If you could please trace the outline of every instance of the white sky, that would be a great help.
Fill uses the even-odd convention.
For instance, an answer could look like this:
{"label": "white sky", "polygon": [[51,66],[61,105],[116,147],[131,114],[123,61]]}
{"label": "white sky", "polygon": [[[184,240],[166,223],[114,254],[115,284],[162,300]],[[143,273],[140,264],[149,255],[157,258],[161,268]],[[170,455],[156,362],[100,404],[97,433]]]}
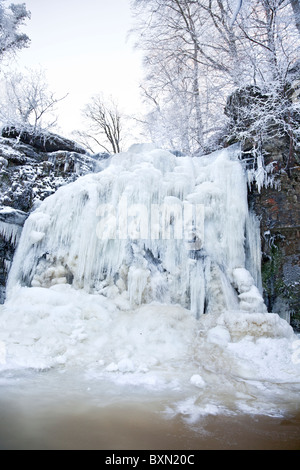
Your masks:
{"label": "white sky", "polygon": [[31,13],[31,19],[21,28],[31,39],[30,48],[21,50],[18,54],[18,62],[21,67],[27,67],[31,68],[40,67],[46,70],[46,76],[51,90],[55,92],[58,97],[69,93],[68,97],[62,101],[59,110],[61,133],[67,137],[76,129],[82,130],[82,122],[81,109],[90,99],[92,95],[102,92],[106,95],[112,95],[120,105],[124,113],[131,114],[139,109],[139,85],[142,74],[141,61],[141,54],[133,49],[133,39],[127,40],[127,36],[132,24],[132,20],[129,0],[24,0],[27,8]]}

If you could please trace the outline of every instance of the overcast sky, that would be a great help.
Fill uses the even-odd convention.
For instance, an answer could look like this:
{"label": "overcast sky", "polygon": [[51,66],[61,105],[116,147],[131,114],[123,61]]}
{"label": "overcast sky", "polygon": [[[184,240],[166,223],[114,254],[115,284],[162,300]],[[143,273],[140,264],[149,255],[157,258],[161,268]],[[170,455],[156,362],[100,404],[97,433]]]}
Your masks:
{"label": "overcast sky", "polygon": [[88,102],[91,96],[100,92],[114,96],[126,114],[134,113],[139,105],[139,84],[141,76],[141,54],[133,50],[133,39],[127,40],[128,33],[132,25],[132,20],[129,0],[24,0],[27,8],[31,13],[31,18],[22,29],[31,39],[31,44],[29,48],[18,53],[18,64],[31,68],[40,67],[46,69],[47,77],[51,90],[56,92],[59,97],[69,93],[68,97],[61,103],[59,123],[62,129],[62,134],[68,136],[71,131],[81,128],[82,118],[80,112],[81,108]]}

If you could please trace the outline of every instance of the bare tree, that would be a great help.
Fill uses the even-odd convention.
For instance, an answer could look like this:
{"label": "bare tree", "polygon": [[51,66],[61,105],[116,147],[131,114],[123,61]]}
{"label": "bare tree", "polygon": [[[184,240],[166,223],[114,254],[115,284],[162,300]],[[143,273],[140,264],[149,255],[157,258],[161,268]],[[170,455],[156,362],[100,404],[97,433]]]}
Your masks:
{"label": "bare tree", "polygon": [[76,132],[77,136],[86,147],[95,154],[95,145],[110,153],[119,153],[121,150],[122,116],[116,103],[112,98],[106,99],[100,94],[99,94],[92,97],[90,103],[85,106],[83,113],[87,123],[87,131]]}
{"label": "bare tree", "polygon": [[[298,30],[298,31],[300,35],[300,1],[298,0],[289,0],[294,13],[294,16],[295,24]],[[231,25],[232,26],[236,20],[239,13],[243,5],[243,0],[237,0],[236,5],[236,9],[233,15]],[[283,4],[285,0],[283,0],[279,3]]]}
{"label": "bare tree", "polygon": [[[146,51],[145,62],[148,73],[144,87],[150,102],[154,103],[152,97],[158,93],[157,100],[160,104],[155,110],[155,114],[159,114],[164,121],[169,113],[169,124],[164,127],[171,130],[175,121],[181,125],[181,139],[179,135],[168,136],[179,144],[179,150],[188,151],[203,148],[203,136],[202,105],[199,66],[199,46],[196,31],[203,27],[202,21],[198,14],[197,6],[190,1],[166,0],[156,0],[152,1],[142,0],[136,0],[135,6],[141,20],[136,25],[135,32],[139,38],[138,46]],[[177,114],[173,114],[176,108]],[[149,114],[153,117],[153,111]]]}
{"label": "bare tree", "polygon": [[56,105],[66,97],[57,98],[54,93],[50,91],[43,70],[29,70],[25,73],[17,72],[11,72],[5,75],[3,91],[1,98],[0,118],[3,126],[13,126],[22,131],[30,128],[31,132],[35,133],[52,129],[57,123],[57,117],[55,113]]}

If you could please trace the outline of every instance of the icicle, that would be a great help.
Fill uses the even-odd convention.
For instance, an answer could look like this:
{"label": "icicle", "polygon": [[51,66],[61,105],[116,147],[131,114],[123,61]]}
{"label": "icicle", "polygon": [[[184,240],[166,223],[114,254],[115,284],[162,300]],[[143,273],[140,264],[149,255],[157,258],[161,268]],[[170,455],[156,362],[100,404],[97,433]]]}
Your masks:
{"label": "icicle", "polygon": [[260,221],[253,212],[249,212],[248,216],[246,219],[246,247],[245,245],[246,253],[246,267],[252,276],[256,285],[262,294],[261,264],[261,253],[260,230]]}
{"label": "icicle", "polygon": [[0,222],[0,236],[2,236],[3,237],[5,241],[11,243],[14,247],[18,243],[21,233],[22,229],[20,226],[13,224],[8,223],[1,221]]}
{"label": "icicle", "polygon": [[4,268],[6,273],[8,273],[10,269],[11,265],[11,261],[9,260],[4,259]]}

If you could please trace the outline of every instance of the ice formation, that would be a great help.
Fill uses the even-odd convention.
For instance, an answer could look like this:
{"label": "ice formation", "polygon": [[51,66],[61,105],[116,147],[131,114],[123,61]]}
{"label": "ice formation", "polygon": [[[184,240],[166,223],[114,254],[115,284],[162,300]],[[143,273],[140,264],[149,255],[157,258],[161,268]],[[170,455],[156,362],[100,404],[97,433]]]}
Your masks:
{"label": "ice formation", "polygon": [[26,214],[24,212],[13,209],[14,208],[0,206],[0,235],[6,242],[11,243],[14,247],[18,244],[21,234],[22,230],[22,226],[26,218]]}
{"label": "ice formation", "polygon": [[3,237],[5,241],[9,242],[13,245],[15,246],[19,240],[21,233],[22,229],[20,226],[7,223],[0,221],[0,236],[2,236]]}
{"label": "ice formation", "polygon": [[[197,318],[204,313],[240,308],[251,311],[264,311],[264,305],[257,287],[260,270],[259,232],[248,209],[245,174],[238,158],[238,146],[201,158],[177,157],[169,152],[145,145],[132,147],[128,152],[112,157],[109,166],[101,172],[87,175],[75,182],[61,188],[53,195],[45,200],[26,222],[9,279],[9,289],[18,284],[36,287],[47,287],[62,283],[70,283],[74,288],[104,295],[115,299],[124,307],[130,308],[154,301],[181,305],[191,310]],[[236,278],[238,272],[244,274],[250,270],[242,292]]]}

